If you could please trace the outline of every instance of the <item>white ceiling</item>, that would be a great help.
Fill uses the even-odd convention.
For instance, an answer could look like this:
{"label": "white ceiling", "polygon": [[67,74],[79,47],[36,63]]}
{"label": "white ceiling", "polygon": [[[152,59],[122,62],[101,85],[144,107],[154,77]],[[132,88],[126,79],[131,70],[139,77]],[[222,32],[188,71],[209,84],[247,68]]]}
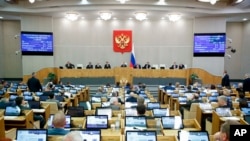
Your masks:
{"label": "white ceiling", "polygon": [[25,14],[32,15],[51,16],[57,18],[64,17],[66,11],[76,11],[80,13],[80,15],[86,19],[91,20],[97,19],[99,11],[111,11],[116,18],[122,20],[126,20],[131,17],[133,17],[133,14],[137,11],[144,11],[148,13],[148,20],[159,20],[163,17],[166,17],[168,13],[175,12],[181,13],[183,18],[190,18],[210,16],[223,16],[227,17],[227,21],[242,21],[243,18],[247,18],[250,19],[250,0],[246,0],[239,4],[234,4],[233,0],[219,0],[214,6],[209,3],[203,3],[196,0],[166,0],[162,3],[159,3],[159,0],[130,0],[124,4],[120,4],[118,1],[114,0],[36,0],[36,2],[32,4],[27,1],[29,0],[15,0],[19,3],[10,4],[1,0],[0,5],[0,16],[2,16],[6,19],[20,19],[20,15]]}

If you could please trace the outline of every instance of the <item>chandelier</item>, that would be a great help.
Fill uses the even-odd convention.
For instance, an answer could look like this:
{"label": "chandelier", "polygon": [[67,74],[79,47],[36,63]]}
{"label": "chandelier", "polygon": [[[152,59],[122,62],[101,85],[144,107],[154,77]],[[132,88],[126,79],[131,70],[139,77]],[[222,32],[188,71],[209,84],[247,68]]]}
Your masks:
{"label": "chandelier", "polygon": [[99,14],[101,19],[104,20],[110,20],[112,16],[112,12],[100,12]]}
{"label": "chandelier", "polygon": [[179,20],[180,20],[181,16],[181,14],[168,14],[168,17],[170,21],[175,22]]}
{"label": "chandelier", "polygon": [[144,21],[143,20],[147,19],[147,13],[145,12],[136,12],[135,14],[135,18],[140,21]]}
{"label": "chandelier", "polygon": [[78,19],[79,15],[79,13],[72,11],[66,13],[66,17],[68,20],[75,21]]}

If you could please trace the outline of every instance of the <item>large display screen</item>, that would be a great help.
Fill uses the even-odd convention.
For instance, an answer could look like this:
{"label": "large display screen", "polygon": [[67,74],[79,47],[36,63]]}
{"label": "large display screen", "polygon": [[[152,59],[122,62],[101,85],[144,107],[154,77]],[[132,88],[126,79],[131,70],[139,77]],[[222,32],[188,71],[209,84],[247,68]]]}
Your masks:
{"label": "large display screen", "polygon": [[53,33],[51,32],[28,32],[22,31],[21,34],[21,47],[22,55],[53,55]]}
{"label": "large display screen", "polygon": [[225,52],[226,44],[226,34],[224,33],[198,33],[194,34],[194,42],[193,55],[196,56],[224,56]]}

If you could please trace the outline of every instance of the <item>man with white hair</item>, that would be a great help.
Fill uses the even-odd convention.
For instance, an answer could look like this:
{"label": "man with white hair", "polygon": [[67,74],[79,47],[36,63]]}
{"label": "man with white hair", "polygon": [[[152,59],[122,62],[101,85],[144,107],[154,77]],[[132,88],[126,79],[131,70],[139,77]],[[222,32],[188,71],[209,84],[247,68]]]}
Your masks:
{"label": "man with white hair", "polygon": [[81,131],[72,131],[70,132],[64,136],[62,141],[82,141],[83,140],[81,135],[80,132]]}

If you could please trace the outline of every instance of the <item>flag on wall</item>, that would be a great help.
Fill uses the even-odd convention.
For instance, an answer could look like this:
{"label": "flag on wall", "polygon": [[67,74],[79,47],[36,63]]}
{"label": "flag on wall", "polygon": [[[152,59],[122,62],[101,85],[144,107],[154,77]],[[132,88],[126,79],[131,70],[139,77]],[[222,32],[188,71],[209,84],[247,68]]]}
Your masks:
{"label": "flag on wall", "polygon": [[132,68],[136,65],[136,61],[134,49],[134,43],[132,46],[132,49],[130,61],[130,67]]}
{"label": "flag on wall", "polygon": [[114,52],[120,52],[122,53],[127,52],[131,52],[132,48],[132,31],[130,30],[114,30],[113,33],[113,48]]}

